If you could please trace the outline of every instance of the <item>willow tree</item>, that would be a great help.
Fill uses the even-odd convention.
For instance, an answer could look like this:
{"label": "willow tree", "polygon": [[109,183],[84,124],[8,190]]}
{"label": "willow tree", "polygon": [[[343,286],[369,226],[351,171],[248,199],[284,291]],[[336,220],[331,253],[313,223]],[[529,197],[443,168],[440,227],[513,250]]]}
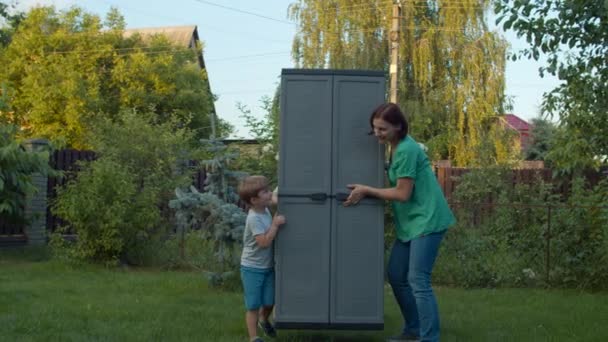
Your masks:
{"label": "willow tree", "polygon": [[[402,0],[399,40],[399,102],[411,122],[413,135],[431,147],[432,158],[448,158],[458,165],[474,166],[488,162],[504,162],[514,157],[514,148],[505,148],[504,132],[500,131],[499,116],[503,114],[504,92],[504,77],[506,42],[494,32],[490,32],[486,23],[486,13],[492,3],[488,0],[464,0],[442,1]],[[293,41],[292,54],[298,66],[308,68],[356,68],[388,70],[389,58],[389,39],[392,16],[392,2],[385,0],[300,0],[290,5],[289,16],[298,23],[298,31]]]}

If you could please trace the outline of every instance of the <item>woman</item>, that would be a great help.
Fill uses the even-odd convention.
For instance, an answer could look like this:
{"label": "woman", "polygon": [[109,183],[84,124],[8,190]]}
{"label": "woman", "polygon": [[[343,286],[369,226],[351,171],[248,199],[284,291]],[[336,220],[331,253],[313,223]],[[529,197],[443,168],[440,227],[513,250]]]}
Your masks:
{"label": "woman", "polygon": [[431,272],[442,239],[447,228],[456,221],[440,188],[425,152],[408,134],[408,124],[397,104],[389,103],[380,106],[371,114],[370,123],[373,133],[382,144],[389,144],[392,152],[388,169],[389,188],[375,188],[360,184],[349,184],[352,191],[343,205],[347,206],[356,205],[362,198],[369,196],[391,201],[395,222],[397,238],[393,246],[388,266],[388,278],[405,321],[403,331],[397,336],[390,338],[389,341],[439,341],[439,316],[436,301],[431,285]]}

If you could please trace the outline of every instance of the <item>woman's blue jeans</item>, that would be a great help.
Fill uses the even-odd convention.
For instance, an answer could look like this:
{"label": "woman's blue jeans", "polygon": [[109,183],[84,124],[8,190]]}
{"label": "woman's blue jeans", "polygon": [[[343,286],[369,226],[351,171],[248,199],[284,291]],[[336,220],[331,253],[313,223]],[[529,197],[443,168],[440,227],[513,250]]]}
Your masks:
{"label": "woman's blue jeans", "polygon": [[405,321],[403,333],[420,336],[421,341],[438,341],[440,328],[439,315],[437,304],[431,285],[431,274],[441,241],[446,231],[442,231],[417,238],[407,242],[396,240],[393,246],[388,266],[388,278],[395,297]]}

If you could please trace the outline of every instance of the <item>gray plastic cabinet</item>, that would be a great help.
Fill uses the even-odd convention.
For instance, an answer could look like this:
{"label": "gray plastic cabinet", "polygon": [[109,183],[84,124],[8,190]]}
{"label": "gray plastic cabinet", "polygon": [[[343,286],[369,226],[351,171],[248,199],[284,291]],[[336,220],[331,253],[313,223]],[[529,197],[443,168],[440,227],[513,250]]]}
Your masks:
{"label": "gray plastic cabinet", "polygon": [[384,184],[384,148],[370,134],[369,118],[374,108],[385,102],[385,78],[382,72],[346,70],[328,70],[284,69],[282,73],[281,90],[279,177],[279,212],[286,216],[287,222],[280,230],[275,244],[276,286],[275,322],[278,329],[383,329],[383,214],[383,202],[376,199],[365,199],[353,207],[342,207],[349,191],[346,184],[359,183],[380,187]]}

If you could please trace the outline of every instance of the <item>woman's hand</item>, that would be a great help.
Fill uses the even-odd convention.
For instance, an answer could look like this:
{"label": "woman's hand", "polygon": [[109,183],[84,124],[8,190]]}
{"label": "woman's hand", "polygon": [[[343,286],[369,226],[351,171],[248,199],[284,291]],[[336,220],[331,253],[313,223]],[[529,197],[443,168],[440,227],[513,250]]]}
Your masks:
{"label": "woman's hand", "polygon": [[346,207],[358,204],[358,202],[362,199],[367,196],[369,188],[367,186],[360,184],[349,184],[348,183],[347,188],[351,189],[351,192],[349,196],[346,200],[343,205]]}

